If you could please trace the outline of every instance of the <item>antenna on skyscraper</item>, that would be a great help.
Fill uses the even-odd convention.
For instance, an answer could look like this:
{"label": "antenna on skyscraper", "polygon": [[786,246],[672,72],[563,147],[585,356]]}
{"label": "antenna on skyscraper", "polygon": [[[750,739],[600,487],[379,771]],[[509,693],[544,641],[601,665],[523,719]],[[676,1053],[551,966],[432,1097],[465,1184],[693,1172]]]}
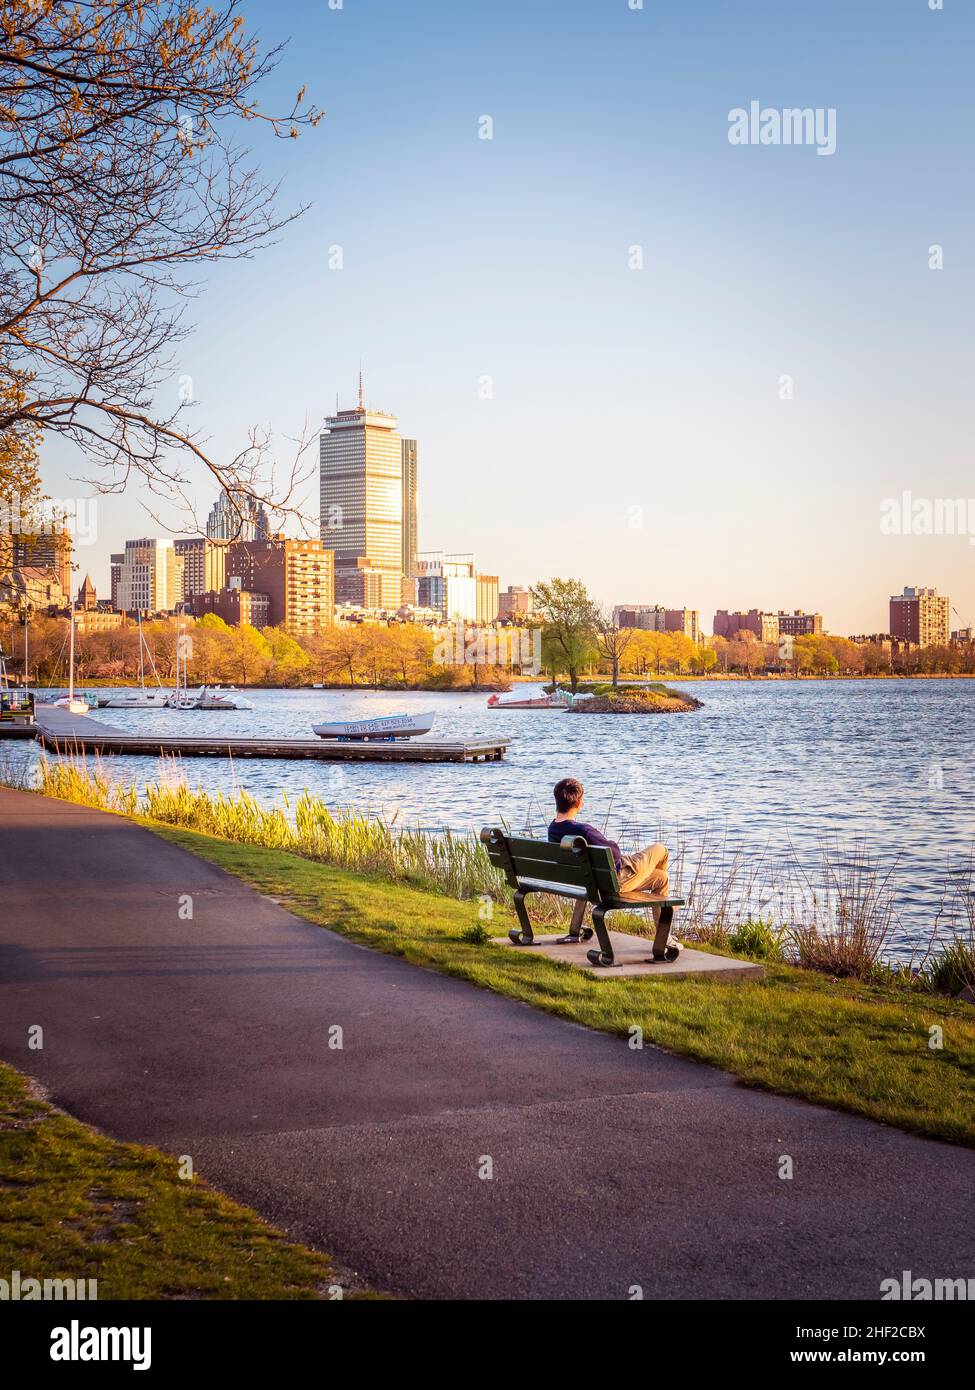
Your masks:
{"label": "antenna on skyscraper", "polygon": [[359,378],[359,407],[360,411],[365,411],[363,374],[361,362],[360,361]]}

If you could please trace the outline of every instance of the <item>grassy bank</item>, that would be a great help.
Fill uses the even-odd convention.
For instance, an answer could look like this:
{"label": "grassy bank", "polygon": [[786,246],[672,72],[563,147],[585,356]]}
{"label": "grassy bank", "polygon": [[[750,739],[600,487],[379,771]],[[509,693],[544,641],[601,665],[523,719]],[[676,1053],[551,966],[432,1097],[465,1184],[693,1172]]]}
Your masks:
{"label": "grassy bank", "polygon": [[150,1147],[114,1142],[33,1096],[25,1077],[0,1063],[0,1188],[3,1192],[3,1221],[0,1225],[0,1269],[7,1280],[15,1269],[23,1278],[95,1279],[99,1299],[335,1299],[342,1281],[326,1256],[291,1242],[248,1209],[210,1189],[200,1177],[180,1178],[178,1160]]}
{"label": "grassy bank", "polygon": [[369,946],[523,1001],[570,1021],[628,1038],[634,1025],[642,1028],[645,1041],[729,1070],[751,1085],[833,1106],[933,1137],[975,1146],[975,1022],[970,1007],[953,1000],[827,976],[769,961],[764,983],[699,981],[593,978],[568,966],[483,941],[484,934],[503,935],[513,921],[506,909],[444,896],[314,862],[278,849],[240,844],[198,832],[146,822],[157,834],[227,870],[305,918]]}
{"label": "grassy bank", "polygon": [[[879,984],[955,994],[964,986],[975,986],[975,847],[945,883],[938,922],[946,939],[932,939],[909,963],[885,958],[896,920],[897,886],[891,870],[882,869],[862,846],[822,846],[815,873],[776,855],[776,901],[765,917],[758,917],[753,905],[770,869],[763,859],[705,836],[693,855],[678,830],[671,844],[671,879],[687,902],[680,915],[680,931],[688,940]],[[305,791],[294,803],[266,807],[241,789],[231,796],[190,787],[179,773],[143,788],[113,782],[83,758],[41,759],[39,766],[42,793],[124,815],[146,814],[149,819],[246,844],[284,850],[313,860],[462,899],[487,898],[503,906],[511,903],[511,892],[502,874],[492,867],[480,842],[473,833],[434,832],[327,804]],[[561,923],[569,916],[566,901],[540,895],[532,909],[539,922]]]}

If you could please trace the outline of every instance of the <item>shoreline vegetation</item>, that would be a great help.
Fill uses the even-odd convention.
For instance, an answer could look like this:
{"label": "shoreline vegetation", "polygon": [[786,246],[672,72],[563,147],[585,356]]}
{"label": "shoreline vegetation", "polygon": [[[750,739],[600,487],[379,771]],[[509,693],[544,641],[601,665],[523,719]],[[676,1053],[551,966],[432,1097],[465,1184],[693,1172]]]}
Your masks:
{"label": "shoreline vegetation", "polygon": [[70,1270],[72,1280],[96,1280],[99,1299],[305,1299],[329,1301],[374,1296],[338,1269],[326,1255],[294,1242],[252,1210],[210,1187],[200,1175],[182,1176],[180,1159],[152,1147],[113,1140],[46,1102],[36,1082],[0,1061],[0,1185],[4,1190],[4,1220],[0,1229],[0,1268],[21,1271],[22,1279]]}
{"label": "shoreline vegetation", "polygon": [[[416,693],[490,693],[507,692],[523,684],[536,685],[543,682],[551,684],[547,677],[505,673],[505,677],[492,682],[446,684],[442,681],[427,683],[366,684],[331,681],[325,683],[235,682],[240,690],[339,692],[353,692],[365,694]],[[688,673],[670,677],[683,684],[752,683],[844,683],[860,681],[922,681],[975,679],[975,672],[918,672],[832,673],[775,673],[745,674],[737,672],[711,672],[706,674]],[[75,679],[76,691],[89,691],[140,688],[138,677],[102,679],[91,678]],[[620,691],[630,687],[647,688],[661,683],[648,678],[629,675],[620,677]],[[47,688],[33,682],[31,688],[38,694]],[[59,690],[66,687],[54,682],[49,688]],[[170,682],[162,682],[168,689],[175,684],[175,675]],[[579,686],[580,692],[588,687],[583,681]],[[19,688],[16,678],[11,687]]]}
{"label": "shoreline vegetation", "polygon": [[[505,889],[474,837],[433,836],[329,809],[305,795],[292,811],[263,809],[243,793],[232,799],[176,786],[119,789],[78,767],[52,763],[45,776],[44,793],[129,816],[149,830],[223,868],[303,917],[363,944],[512,997],[575,1023],[627,1039],[637,1025],[646,1041],[724,1069],[750,1085],[845,1110],[933,1138],[975,1146],[975,1015],[970,1005],[937,987],[967,977],[972,952],[959,937],[951,980],[943,962],[919,976],[882,964],[870,951],[870,925],[847,916],[828,938],[810,926],[791,944],[769,920],[736,921],[710,893],[711,930],[693,930],[696,944],[764,962],[764,981],[613,979],[611,970],[599,981],[564,964],[492,943],[513,924]],[[882,896],[875,886],[873,904],[882,911]]]}
{"label": "shoreline vegetation", "polygon": [[640,687],[613,686],[607,685],[579,686],[576,694],[588,693],[592,698],[573,701],[569,708],[569,713],[578,714],[611,713],[616,714],[662,714],[694,711],[703,707],[702,701],[655,681],[648,686]]}
{"label": "shoreline vegetation", "polygon": [[[855,979],[913,992],[943,993],[975,1002],[975,843],[959,862],[946,866],[939,908],[927,942],[915,948],[908,962],[888,958],[896,921],[897,886],[893,869],[879,865],[861,844],[821,843],[815,864],[801,863],[793,850],[775,856],[777,888],[766,882],[767,864],[706,834],[693,850],[678,829],[671,848],[672,881],[687,901],[680,918],[680,934],[694,943],[843,978]],[[305,790],[295,801],[267,807],[241,788],[231,795],[191,787],[173,763],[173,776],[142,786],[111,781],[96,758],[92,767],[84,757],[42,755],[36,768],[38,783],[31,786],[26,770],[8,780],[8,785],[101,810],[285,852],[325,864],[464,901],[475,900],[508,911],[512,903],[510,886],[490,862],[476,832],[431,831],[344,807],[332,807]],[[532,905],[534,920],[559,925],[570,915],[564,900],[542,895]],[[621,916],[622,930],[646,931],[641,917]]]}
{"label": "shoreline vegetation", "polygon": [[[523,626],[480,627],[463,623],[436,630],[408,621],[328,624],[312,635],[295,636],[282,627],[230,626],[213,613],[187,623],[188,677],[191,685],[235,683],[240,688],[503,692],[522,681],[562,683],[574,692],[596,681],[612,686],[662,681],[951,678],[975,676],[975,643],[892,652],[879,643],[861,643],[827,635],[790,638],[785,656],[776,645],[761,643],[749,632],[695,642],[687,635],[616,627],[598,612],[577,580],[537,586],[540,608]],[[102,631],[79,628],[76,638],[76,683],[80,689],[127,687],[140,683],[139,629],[132,623]],[[64,680],[68,618],[35,616],[30,625],[30,685],[36,689]],[[156,618],[143,622],[148,683],[174,684],[180,635],[176,618]],[[0,613],[0,640],[12,680],[23,676],[24,624]]]}

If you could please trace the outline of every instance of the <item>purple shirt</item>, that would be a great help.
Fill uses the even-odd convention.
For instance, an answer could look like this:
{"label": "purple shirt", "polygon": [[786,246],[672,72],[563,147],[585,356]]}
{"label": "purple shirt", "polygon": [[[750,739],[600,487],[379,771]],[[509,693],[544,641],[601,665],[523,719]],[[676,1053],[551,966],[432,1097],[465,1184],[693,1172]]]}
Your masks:
{"label": "purple shirt", "polygon": [[558,843],[566,836],[575,835],[582,836],[590,846],[605,847],[611,851],[617,872],[622,868],[622,858],[619,845],[605,836],[595,826],[576,820],[567,820],[559,821],[553,820],[548,827],[548,841]]}

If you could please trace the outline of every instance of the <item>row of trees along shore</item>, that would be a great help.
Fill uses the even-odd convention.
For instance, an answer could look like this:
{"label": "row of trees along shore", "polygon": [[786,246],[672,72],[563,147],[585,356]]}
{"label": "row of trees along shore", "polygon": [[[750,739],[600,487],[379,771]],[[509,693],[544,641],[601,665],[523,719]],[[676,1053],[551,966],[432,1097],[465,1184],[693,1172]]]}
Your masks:
{"label": "row of trees along shore", "polygon": [[716,673],[755,676],[767,674],[825,676],[975,674],[975,644],[927,647],[894,653],[881,642],[856,643],[847,638],[824,634],[794,637],[780,644],[762,644],[751,631],[740,631],[730,639],[714,636],[697,643],[683,633],[669,633],[617,627],[609,614],[593,601],[581,581],[556,579],[532,587],[536,612],[542,620],[542,653],[545,670],[566,676],[573,690],[581,679],[606,673],[615,685],[622,675],[709,675]]}
{"label": "row of trees along shore", "polygon": [[[975,645],[931,646],[893,656],[879,644],[859,644],[830,635],[796,637],[786,659],[776,645],[763,644],[747,631],[729,640],[716,637],[697,643],[683,634],[616,628],[591,609],[585,622],[565,611],[546,610],[546,590],[575,581],[554,581],[538,587],[542,669],[549,679],[564,679],[574,688],[582,680],[722,675],[754,677],[767,673],[798,676],[975,675]],[[441,689],[508,689],[514,674],[541,675],[541,671],[475,661],[471,642],[465,660],[458,660],[458,643],[415,623],[328,626],[315,635],[296,637],[280,627],[229,626],[213,614],[187,624],[189,643],[188,674],[191,682],[278,686],[328,685]],[[132,621],[116,629],[76,634],[76,677],[84,683],[125,683],[138,679],[140,664],[139,628]],[[29,626],[30,682],[38,685],[65,683],[68,619],[34,617]],[[153,666],[163,684],[174,681],[179,627],[175,618],[144,622],[142,629],[152,661],[145,661],[147,678],[151,682]],[[14,616],[0,622],[0,640],[12,675],[20,677],[23,665],[24,627]],[[519,644],[526,657],[532,643]]]}
{"label": "row of trees along shore", "polygon": [[[235,683],[239,685],[302,686],[317,684],[412,687],[446,689],[469,687],[507,688],[512,673],[487,664],[439,664],[434,660],[438,638],[429,630],[416,624],[327,626],[315,635],[296,637],[279,627],[230,626],[214,614],[186,623],[188,680],[192,683]],[[139,630],[134,621],[109,631],[77,632],[75,644],[75,677],[82,682],[126,683],[138,679],[140,664]],[[65,683],[68,622],[66,618],[34,618],[29,625],[29,680],[36,685]],[[180,630],[178,620],[166,618],[143,623],[142,631],[151,659],[144,658],[147,683],[153,683],[153,668],[164,685],[175,681]],[[0,639],[12,674],[19,676],[23,669],[24,626],[14,620],[0,624]]]}

